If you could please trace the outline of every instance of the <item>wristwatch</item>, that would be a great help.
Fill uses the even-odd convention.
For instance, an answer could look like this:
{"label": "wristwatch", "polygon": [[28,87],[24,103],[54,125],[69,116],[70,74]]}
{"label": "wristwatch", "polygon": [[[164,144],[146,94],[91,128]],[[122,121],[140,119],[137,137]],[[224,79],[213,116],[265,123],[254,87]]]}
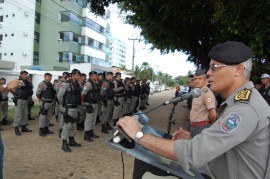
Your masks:
{"label": "wristwatch", "polygon": [[136,143],[139,143],[139,141],[143,136],[144,135],[143,132],[140,131],[136,133],[135,138],[136,139],[134,139]]}

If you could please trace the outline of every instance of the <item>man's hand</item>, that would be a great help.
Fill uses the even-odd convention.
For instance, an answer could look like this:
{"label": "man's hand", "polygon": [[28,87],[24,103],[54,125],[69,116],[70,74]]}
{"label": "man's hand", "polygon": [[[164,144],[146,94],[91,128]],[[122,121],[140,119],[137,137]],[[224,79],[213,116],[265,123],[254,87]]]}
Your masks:
{"label": "man's hand", "polygon": [[9,90],[19,88],[24,84],[19,80],[13,80],[11,81],[7,84],[7,89]]}
{"label": "man's hand", "polygon": [[177,131],[173,133],[172,140],[178,140],[183,139],[187,140],[192,139],[192,137],[191,133],[183,129],[182,128],[181,126],[180,129]]}
{"label": "man's hand", "polygon": [[121,127],[130,138],[134,140],[135,138],[136,133],[140,131],[141,131],[140,125],[138,123],[133,117],[126,116],[126,117],[119,119],[119,120],[116,124],[116,125]]}

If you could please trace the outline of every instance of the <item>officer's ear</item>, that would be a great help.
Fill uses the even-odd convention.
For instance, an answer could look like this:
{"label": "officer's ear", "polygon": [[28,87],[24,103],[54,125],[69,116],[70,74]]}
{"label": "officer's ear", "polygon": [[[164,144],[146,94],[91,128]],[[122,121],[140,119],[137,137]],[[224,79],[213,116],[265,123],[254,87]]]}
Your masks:
{"label": "officer's ear", "polygon": [[242,76],[244,74],[245,68],[243,64],[237,64],[236,67],[236,71],[235,76]]}

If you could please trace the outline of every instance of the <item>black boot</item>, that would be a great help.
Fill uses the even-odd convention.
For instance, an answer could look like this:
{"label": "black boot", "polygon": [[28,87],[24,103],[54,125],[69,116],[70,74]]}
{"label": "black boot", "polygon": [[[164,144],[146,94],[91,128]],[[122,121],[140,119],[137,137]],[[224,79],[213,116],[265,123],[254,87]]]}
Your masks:
{"label": "black boot", "polygon": [[92,140],[90,135],[90,131],[85,131],[84,136],[84,140],[86,141],[93,142],[93,140]]}
{"label": "black boot", "polygon": [[2,125],[10,125],[10,122],[6,120],[8,119],[4,118],[2,121]]}
{"label": "black boot", "polygon": [[61,138],[62,129],[59,129],[59,138]]}
{"label": "black boot", "polygon": [[32,130],[27,128],[26,125],[23,125],[22,128],[22,132],[32,132]]}
{"label": "black boot", "polygon": [[107,134],[109,133],[106,127],[106,124],[102,124],[102,128],[101,132]]}
{"label": "black boot", "polygon": [[15,130],[15,134],[16,136],[20,136],[21,134],[21,133],[18,127],[15,127],[14,130]]}
{"label": "black boot", "polygon": [[49,122],[49,126],[54,126],[54,124],[50,123]]}
{"label": "black boot", "polygon": [[93,138],[99,138],[99,136],[94,133],[94,130],[90,130],[90,136]]}
{"label": "black boot", "polygon": [[62,149],[63,150],[66,152],[71,152],[71,148],[70,150],[68,143],[67,142],[67,140],[63,140]]}
{"label": "black boot", "polygon": [[[112,130],[114,128],[110,126],[109,123],[106,123],[106,126],[107,130]],[[119,120],[118,118],[117,122]]]}
{"label": "black boot", "polygon": [[118,123],[119,118],[117,119],[113,119],[113,126],[116,126],[117,121]]}
{"label": "black boot", "polygon": [[78,123],[77,124],[77,130],[82,131],[84,131],[84,123],[82,122]]}
{"label": "black boot", "polygon": [[39,131],[39,136],[45,137],[46,136],[47,136],[45,132],[44,133],[44,128],[40,128]]}
{"label": "black boot", "polygon": [[81,147],[81,144],[77,143],[74,139],[74,137],[69,137],[69,146]]}
{"label": "black boot", "polygon": [[32,115],[28,115],[28,120],[36,120],[30,116]]}
{"label": "black boot", "polygon": [[45,134],[53,134],[53,132],[49,130],[49,128],[48,127],[44,127],[44,130]]}

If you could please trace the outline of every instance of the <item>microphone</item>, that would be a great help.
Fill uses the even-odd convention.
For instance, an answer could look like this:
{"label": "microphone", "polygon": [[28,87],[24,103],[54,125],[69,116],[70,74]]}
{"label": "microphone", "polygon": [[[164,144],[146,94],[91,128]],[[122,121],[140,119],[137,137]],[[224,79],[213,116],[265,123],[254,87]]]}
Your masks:
{"label": "microphone", "polygon": [[164,102],[163,105],[172,104],[172,103],[176,103],[189,99],[193,98],[197,98],[200,97],[202,92],[200,88],[195,88],[189,93],[187,93],[185,94],[174,98],[169,101]]}

